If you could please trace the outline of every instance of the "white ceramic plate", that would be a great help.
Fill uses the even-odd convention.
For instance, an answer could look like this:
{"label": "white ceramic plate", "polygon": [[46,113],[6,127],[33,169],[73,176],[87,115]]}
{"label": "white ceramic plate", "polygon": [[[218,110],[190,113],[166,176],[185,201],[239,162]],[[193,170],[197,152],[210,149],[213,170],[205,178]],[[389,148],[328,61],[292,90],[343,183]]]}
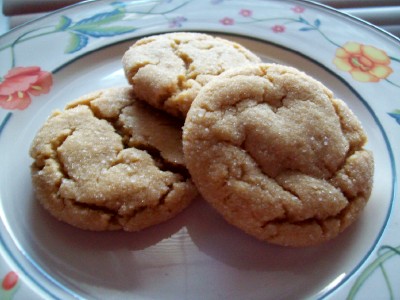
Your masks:
{"label": "white ceramic plate", "polygon": [[[54,13],[0,36],[0,215],[0,275],[2,279],[1,299],[55,298],[124,299],[289,299],[313,298],[358,299],[400,298],[399,220],[400,214],[396,190],[397,154],[400,149],[399,130],[400,110],[400,41],[372,26],[328,8],[304,1],[193,1],[189,0],[139,1],[119,1],[110,0],[83,3]],[[138,233],[96,233],[82,231],[56,221],[35,202],[31,186],[28,149],[37,130],[54,109],[62,109],[67,102],[96,89],[127,84],[121,66],[121,57],[133,40],[147,35],[176,30],[209,32],[241,43],[266,60],[294,66],[319,79],[345,101],[361,120],[369,137],[368,148],[375,152],[375,182],[371,198],[360,219],[339,237],[320,246],[302,249],[283,248],[260,242],[230,226],[201,199],[173,220]]]}

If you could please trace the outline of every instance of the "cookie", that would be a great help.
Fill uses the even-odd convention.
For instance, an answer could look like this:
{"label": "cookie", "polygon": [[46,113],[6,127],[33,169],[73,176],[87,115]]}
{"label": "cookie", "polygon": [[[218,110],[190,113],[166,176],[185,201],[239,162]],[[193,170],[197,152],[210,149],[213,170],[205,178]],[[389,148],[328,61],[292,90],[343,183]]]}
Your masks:
{"label": "cookie", "polygon": [[64,111],[55,111],[38,132],[31,145],[30,154],[34,161],[31,166],[32,182],[38,199],[47,211],[60,220],[80,228],[94,231],[113,230],[137,231],[164,221],[173,217],[189,205],[197,192],[186,170],[183,157],[181,124],[167,115],[133,98],[131,88],[122,87],[103,90],[88,94],[67,105]]}
{"label": "cookie", "polygon": [[179,32],[152,36],[140,39],[127,50],[122,59],[123,67],[128,81],[132,84],[137,98],[144,101],[177,117],[185,117],[190,106],[202,86],[221,73],[232,68],[254,63],[261,63],[260,58],[239,44],[221,38],[199,33]]}
{"label": "cookie", "polygon": [[364,148],[367,138],[359,121],[342,100],[336,99],[331,91],[313,78],[293,68],[274,64],[259,64],[228,71],[212,81],[203,88],[193,103],[187,116],[183,130],[183,146],[187,167],[200,193],[230,223],[261,240],[285,246],[306,246],[315,245],[334,238],[357,219],[367,202],[371,192],[373,180],[373,154]]}

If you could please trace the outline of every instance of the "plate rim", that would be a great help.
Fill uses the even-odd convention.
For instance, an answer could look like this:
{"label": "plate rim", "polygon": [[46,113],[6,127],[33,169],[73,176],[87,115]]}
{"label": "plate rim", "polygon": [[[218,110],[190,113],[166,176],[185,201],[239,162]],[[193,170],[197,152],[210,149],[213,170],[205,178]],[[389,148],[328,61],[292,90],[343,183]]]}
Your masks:
{"label": "plate rim", "polygon": [[[354,267],[352,271],[348,274],[333,288],[326,292],[320,297],[324,298],[331,294],[345,284],[360,268],[369,258],[381,239],[393,215],[393,207],[396,199],[398,186],[397,179],[397,165],[392,145],[385,129],[375,112],[370,105],[359,93],[352,85],[339,75],[316,60],[298,51],[273,42],[242,34],[236,34],[229,32],[206,30],[203,29],[202,32],[209,33],[217,33],[237,36],[259,41],[273,45],[295,53],[303,57],[322,68],[337,79],[341,81],[362,103],[374,120],[379,129],[380,133],[385,141],[385,145],[390,159],[392,180],[391,183],[391,194],[390,204],[384,222],[374,243],[358,264]],[[102,1],[90,0],[86,0],[55,11],[19,26],[0,36],[0,40],[22,28],[28,27],[42,20],[55,16],[79,6],[90,6],[94,4],[101,7],[112,2],[111,0]],[[345,18],[355,20],[361,24],[371,27],[400,44],[400,39],[388,32],[366,21],[343,12],[323,4],[308,0],[292,1],[294,0],[285,0],[285,2],[296,3],[302,2],[313,5],[320,8],[326,9]],[[106,41],[99,47],[76,56],[67,62],[60,65],[50,72],[55,74],[73,62],[93,53],[109,47],[148,35],[149,34],[138,35],[109,43]],[[0,233],[0,243],[3,247],[7,247]],[[35,262],[31,262],[35,267],[41,269],[40,266],[36,267]],[[144,0],[140,2],[151,2],[151,0]],[[192,31],[190,30],[172,30],[175,31]],[[5,126],[1,126],[0,135],[1,133]],[[20,271],[25,269],[21,266],[19,266]],[[13,262],[19,264],[14,257]],[[152,34],[161,33],[161,31],[157,31]],[[48,274],[44,271],[39,271],[43,274]],[[29,277],[34,282],[34,277]],[[69,288],[67,292],[72,292]]]}

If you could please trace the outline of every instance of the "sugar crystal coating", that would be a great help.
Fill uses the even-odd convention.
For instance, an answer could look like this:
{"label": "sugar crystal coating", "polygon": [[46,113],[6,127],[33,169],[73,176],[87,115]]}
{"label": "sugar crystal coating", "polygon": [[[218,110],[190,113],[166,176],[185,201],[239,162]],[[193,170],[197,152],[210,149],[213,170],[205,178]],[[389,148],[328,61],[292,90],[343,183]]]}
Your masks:
{"label": "sugar crystal coating", "polygon": [[261,62],[260,58],[239,44],[231,41],[206,34],[190,32],[176,32],[142,38],[132,45],[124,55],[122,61],[127,79],[132,85],[136,95],[139,99],[147,102],[157,108],[164,110],[173,115],[180,117],[185,117],[195,96],[205,84],[226,70],[248,64]]}
{"label": "sugar crystal coating", "polygon": [[260,64],[227,71],[206,85],[197,96],[186,118],[183,133],[183,145],[187,166],[197,187],[204,198],[218,210],[227,221],[259,239],[282,245],[295,246],[310,246],[332,239],[356,220],[370,196],[373,178],[373,154],[364,148],[367,139],[360,123],[344,102],[334,97],[331,91],[319,82],[294,68],[273,64]]}
{"label": "sugar crystal coating", "polygon": [[42,205],[52,214],[59,219],[77,227],[90,230],[117,230],[136,231],[169,219],[187,207],[196,194],[196,190],[189,177],[185,168],[182,150],[180,125],[173,119],[134,99],[131,88],[113,88],[88,94],[67,105],[64,111],[54,112],[38,132],[31,146],[30,153],[34,161],[31,168],[33,182],[37,197]]}

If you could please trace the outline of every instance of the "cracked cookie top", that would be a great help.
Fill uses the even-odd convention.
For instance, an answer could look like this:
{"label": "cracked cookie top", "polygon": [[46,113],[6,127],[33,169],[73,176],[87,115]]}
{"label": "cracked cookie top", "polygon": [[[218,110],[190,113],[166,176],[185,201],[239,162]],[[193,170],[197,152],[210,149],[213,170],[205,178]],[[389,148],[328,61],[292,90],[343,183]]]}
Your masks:
{"label": "cracked cookie top", "polygon": [[317,81],[294,68],[271,64],[259,64],[228,71],[206,85],[197,96],[187,116],[183,131],[183,147],[187,166],[199,191],[224,217],[227,221],[259,239],[282,245],[295,246],[308,246],[332,239],[357,219],[370,196],[373,179],[373,154],[364,148],[367,139],[360,123],[344,102],[334,97],[331,91]]}
{"label": "cracked cookie top", "polygon": [[55,217],[79,228],[98,231],[122,229],[128,231],[136,231],[161,222],[174,216],[186,207],[196,195],[196,190],[185,167],[183,159],[180,122],[133,98],[131,88],[113,88],[88,94],[67,105],[64,111],[55,111],[39,131],[34,139],[29,153],[34,160],[31,169],[33,183],[38,200]]}
{"label": "cracked cookie top", "polygon": [[252,63],[261,63],[260,58],[242,46],[234,42],[200,33],[178,32],[147,37],[139,40],[129,48],[124,55],[122,61],[127,79],[133,86],[136,97],[175,116],[185,117],[194,99],[202,86],[221,73],[232,68]]}

